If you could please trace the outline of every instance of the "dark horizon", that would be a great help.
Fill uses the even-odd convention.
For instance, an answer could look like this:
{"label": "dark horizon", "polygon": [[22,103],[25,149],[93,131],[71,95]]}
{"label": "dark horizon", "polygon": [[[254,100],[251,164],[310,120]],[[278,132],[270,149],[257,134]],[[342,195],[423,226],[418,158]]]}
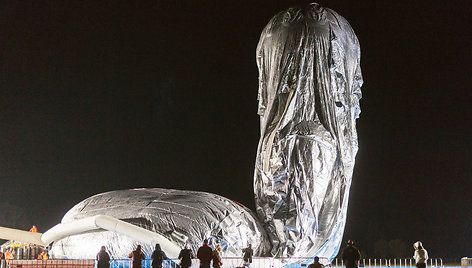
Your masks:
{"label": "dark horizon", "polygon": [[[222,3],[214,1],[161,1],[118,4],[90,2],[2,2],[0,33],[2,37],[0,119],[0,132],[1,226],[28,230],[34,224],[43,232],[58,223],[70,208],[87,197],[106,191],[146,187],[172,188],[216,193],[241,203],[254,211],[252,179],[259,132],[257,109],[258,74],[255,59],[255,51],[261,31],[273,15],[301,1],[243,1]],[[360,117],[357,121],[359,147],[351,190],[344,240],[353,239],[359,248],[371,255],[376,241],[399,239],[405,242],[412,257],[414,241],[422,241],[430,256],[458,262],[472,251],[470,244],[472,213],[466,206],[471,203],[471,111],[472,95],[470,89],[471,3],[464,0],[448,2],[320,1],[322,5],[334,10],[349,21],[361,43],[361,64],[364,82]]]}

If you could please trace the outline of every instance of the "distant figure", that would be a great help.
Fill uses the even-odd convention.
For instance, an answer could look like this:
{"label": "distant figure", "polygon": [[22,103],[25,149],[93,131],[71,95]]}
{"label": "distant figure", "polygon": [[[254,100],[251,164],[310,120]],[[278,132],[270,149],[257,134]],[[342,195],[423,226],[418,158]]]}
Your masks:
{"label": "distant figure", "polygon": [[49,258],[48,253],[44,250],[39,254],[37,259],[42,260],[47,260]]}
{"label": "distant figure", "polygon": [[197,257],[200,261],[200,268],[210,268],[210,263],[213,257],[213,252],[211,248],[209,247],[207,238],[205,239],[202,246],[198,249],[197,253]]}
{"label": "distant figure", "polygon": [[178,257],[181,261],[180,262],[180,267],[183,268],[187,268],[191,267],[192,263],[192,259],[194,258],[193,252],[189,249],[187,243],[184,248],[184,249],[181,250]]}
{"label": "distant figure", "polygon": [[136,250],[132,251],[128,256],[130,258],[132,258],[132,268],[142,268],[142,260],[145,259],[145,255],[144,254],[141,250],[141,245],[137,245],[137,246]]}
{"label": "distant figure", "polygon": [[162,268],[162,264],[163,260],[169,259],[168,258],[163,250],[162,252],[160,245],[160,244],[156,244],[154,252],[153,252],[151,257],[152,261],[152,267],[155,268]]}
{"label": "distant figure", "polygon": [[426,263],[428,259],[428,254],[427,252],[424,248],[422,244],[422,242],[418,241],[413,244],[414,250],[415,248],[414,256],[413,256],[416,262],[416,267],[421,268],[426,268]]}
{"label": "distant figure", "polygon": [[38,232],[38,230],[36,226],[34,224],[31,229],[28,231],[32,232],[36,232],[34,233]]}
{"label": "distant figure", "polygon": [[244,266],[249,268],[252,262],[253,251],[252,246],[251,244],[248,244],[248,247],[242,250],[243,252],[243,256]]}
{"label": "distant figure", "polygon": [[345,263],[346,268],[356,268],[358,267],[357,263],[360,259],[360,254],[359,250],[355,247],[354,246],[354,241],[348,239],[347,246],[343,251],[342,254],[342,259]]}
{"label": "distant figure", "polygon": [[319,257],[316,256],[314,259],[314,262],[307,267],[309,268],[324,268],[324,265],[319,262]]}
{"label": "distant figure", "polygon": [[96,259],[98,263],[98,268],[109,268],[110,266],[110,257],[106,250],[106,246],[102,246],[100,251],[97,253],[96,258]]}
{"label": "distant figure", "polygon": [[12,252],[9,248],[5,253],[5,258],[8,265],[10,261],[10,259],[11,261],[14,257]]}
{"label": "distant figure", "polygon": [[213,251],[213,268],[219,268],[223,265],[222,260],[221,253],[222,255],[222,248],[220,244],[217,244],[214,250]]}

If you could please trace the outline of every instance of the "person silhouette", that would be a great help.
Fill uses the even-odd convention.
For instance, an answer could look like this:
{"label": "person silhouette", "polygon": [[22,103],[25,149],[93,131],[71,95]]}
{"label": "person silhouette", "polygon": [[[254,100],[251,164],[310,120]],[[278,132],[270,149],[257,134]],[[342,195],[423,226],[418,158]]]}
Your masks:
{"label": "person silhouette", "polygon": [[168,259],[168,258],[163,250],[161,249],[160,244],[156,244],[155,246],[155,250],[153,252],[151,256],[152,262],[152,267],[155,268],[162,268],[162,264],[164,260]]}
{"label": "person silhouette", "polygon": [[200,268],[210,268],[210,264],[213,258],[213,252],[211,248],[209,247],[207,238],[205,239],[202,246],[198,249],[197,253],[197,257],[200,261]]}
{"label": "person silhouette", "polygon": [[137,245],[136,250],[132,251],[128,256],[130,258],[132,258],[132,268],[142,268],[142,260],[146,259],[145,258],[145,254],[144,254],[141,249],[141,245]]}
{"label": "person silhouette", "polygon": [[325,266],[319,262],[319,257],[317,256],[315,257],[314,258],[314,262],[307,267],[309,268],[324,268]]}
{"label": "person silhouette", "polygon": [[244,266],[249,267],[251,266],[252,262],[253,252],[252,245],[250,244],[248,244],[248,247],[244,249],[243,250],[243,260]]}
{"label": "person silhouette", "polygon": [[348,239],[347,243],[347,247],[343,249],[342,255],[342,259],[345,263],[346,268],[357,268],[358,266],[357,262],[360,260],[360,251],[355,247],[354,246],[354,241]]}
{"label": "person silhouette", "polygon": [[107,251],[105,246],[102,246],[100,251],[97,253],[96,258],[98,264],[98,268],[109,268],[110,266],[110,257]]}
{"label": "person silhouette", "polygon": [[184,247],[180,252],[178,258],[178,259],[182,260],[180,262],[180,267],[183,268],[187,268],[191,267],[192,263],[192,259],[195,258],[192,251],[189,249],[187,244],[186,243]]}

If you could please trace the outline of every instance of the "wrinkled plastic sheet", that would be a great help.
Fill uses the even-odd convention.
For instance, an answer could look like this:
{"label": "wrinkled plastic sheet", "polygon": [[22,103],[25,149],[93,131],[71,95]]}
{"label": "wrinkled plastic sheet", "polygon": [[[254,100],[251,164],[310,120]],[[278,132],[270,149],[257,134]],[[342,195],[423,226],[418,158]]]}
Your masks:
{"label": "wrinkled plastic sheet", "polygon": [[358,148],[355,120],[359,117],[362,79],[360,67],[360,49],[358,40],[348,22],[334,11],[315,4],[289,9],[273,17],[262,32],[257,50],[257,62],[259,70],[259,109],[261,132],[255,168],[254,188],[257,212],[271,240],[271,255],[283,257],[321,256],[330,260],[336,256],[342,239],[346,218],[349,194],[355,158]]}
{"label": "wrinkled plastic sheet", "polygon": [[[147,189],[136,189],[107,192],[90,197],[73,207],[63,218],[62,222],[64,223],[96,215],[107,215],[133,224],[162,235],[182,248],[187,243],[194,252],[201,246],[204,239],[210,239],[210,244],[220,243],[224,249],[226,256],[240,256],[243,248],[250,242],[258,255],[267,250],[268,240],[266,234],[254,213],[245,207],[233,201],[215,194],[201,192],[154,188]],[[116,259],[127,258],[128,254],[140,243],[126,236],[114,232],[101,230],[78,235],[69,236],[54,243],[52,251],[55,257],[78,258],[94,258],[102,245],[106,246],[111,256]],[[154,249],[154,245],[143,245],[143,250],[148,258]]]}

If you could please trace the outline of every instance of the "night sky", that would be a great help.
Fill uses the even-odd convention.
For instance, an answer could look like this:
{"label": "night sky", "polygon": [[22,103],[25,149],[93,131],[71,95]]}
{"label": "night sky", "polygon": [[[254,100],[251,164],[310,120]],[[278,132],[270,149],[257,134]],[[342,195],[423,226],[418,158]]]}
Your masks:
{"label": "night sky", "polygon": [[[0,226],[29,229],[33,223],[43,232],[56,224],[73,205],[95,194],[111,190],[148,187],[157,187],[204,191],[220,194],[254,209],[253,186],[254,161],[259,137],[259,118],[257,112],[258,73],[255,60],[255,49],[263,28],[274,14],[293,5],[296,1],[194,1],[48,1],[1,1],[0,7]],[[468,0],[442,1],[324,1],[320,3],[335,10],[350,22],[361,43],[361,63],[364,80],[361,117],[357,120],[359,148],[352,186],[344,240],[353,239],[364,252],[373,252],[375,241],[398,239],[405,241],[413,254],[412,242],[422,240],[431,257],[454,260],[472,254],[472,169],[471,92],[472,2]]]}

